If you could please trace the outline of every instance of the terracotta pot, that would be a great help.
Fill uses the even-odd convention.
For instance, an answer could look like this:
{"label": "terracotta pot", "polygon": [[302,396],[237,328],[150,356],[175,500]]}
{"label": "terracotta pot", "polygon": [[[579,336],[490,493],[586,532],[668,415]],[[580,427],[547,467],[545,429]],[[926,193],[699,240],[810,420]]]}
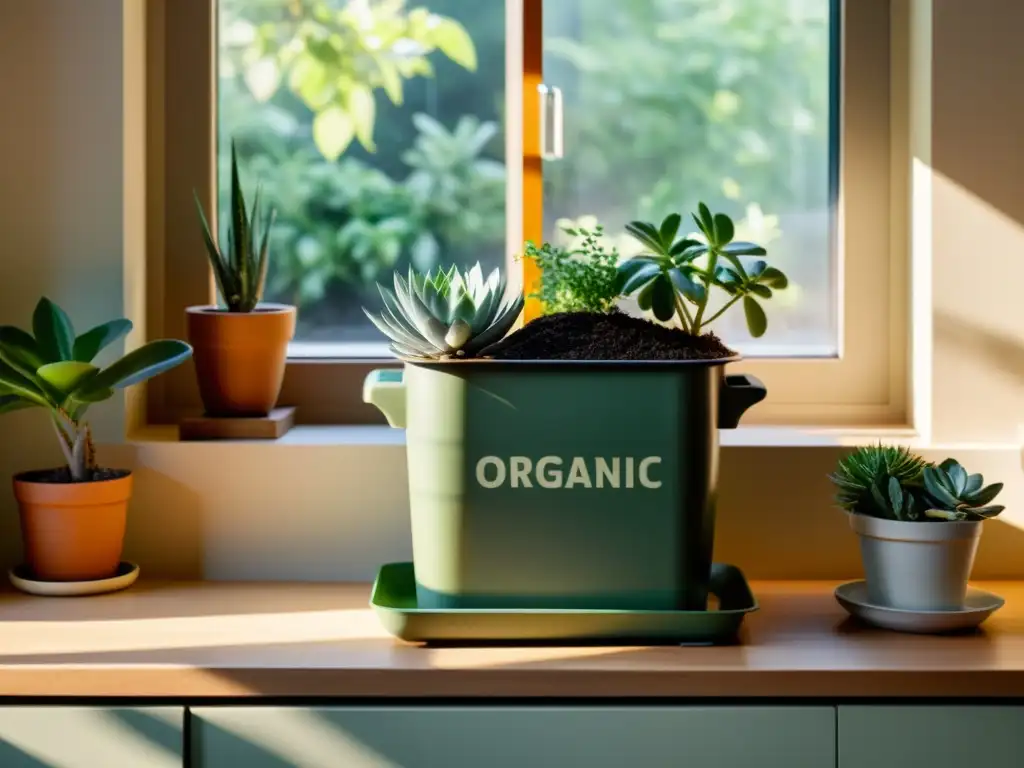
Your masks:
{"label": "terracotta pot", "polygon": [[191,307],[187,310],[189,341],[192,345],[200,392],[207,416],[265,416],[273,409],[279,395],[285,370],[288,344],[294,336],[297,310],[290,305],[262,304],[251,313],[234,313],[211,306]]}
{"label": "terracotta pot", "polygon": [[127,508],[132,488],[132,477],[130,473],[114,479],[79,483],[42,482],[34,478],[49,475],[51,471],[23,473],[14,477],[14,492],[19,505],[25,561],[36,578],[45,581],[84,581],[108,578],[115,575],[121,558],[126,525]]}

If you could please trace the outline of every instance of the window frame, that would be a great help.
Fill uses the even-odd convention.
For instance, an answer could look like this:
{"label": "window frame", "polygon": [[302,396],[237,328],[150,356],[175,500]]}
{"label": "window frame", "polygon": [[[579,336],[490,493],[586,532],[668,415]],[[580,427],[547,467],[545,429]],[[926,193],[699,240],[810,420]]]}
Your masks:
{"label": "window frame", "polygon": [[[752,425],[904,429],[914,428],[910,362],[910,294],[909,253],[910,140],[905,58],[910,33],[897,10],[901,0],[833,0],[841,5],[841,79],[838,193],[836,217],[840,355],[834,359],[749,358],[735,368],[762,378],[771,396],[744,420]],[[185,307],[212,302],[215,291],[195,219],[193,187],[209,212],[216,197],[216,0],[158,0],[148,5],[146,65],[146,192],[147,238],[146,323],[153,336],[186,338]],[[540,157],[537,87],[543,81],[542,0],[508,0],[507,5],[507,121],[521,126],[522,132],[506,131],[508,165],[507,240],[510,258],[523,240],[542,238],[543,162]],[[402,367],[395,359],[339,359],[289,358],[280,402],[297,406],[300,424],[382,424],[380,412],[361,401],[362,383],[370,369]],[[146,423],[175,423],[184,415],[201,409],[193,368],[189,364],[151,382],[145,399]],[[539,277],[532,263],[523,261],[522,282],[529,291]],[[523,318],[536,316],[538,304],[530,299]]]}

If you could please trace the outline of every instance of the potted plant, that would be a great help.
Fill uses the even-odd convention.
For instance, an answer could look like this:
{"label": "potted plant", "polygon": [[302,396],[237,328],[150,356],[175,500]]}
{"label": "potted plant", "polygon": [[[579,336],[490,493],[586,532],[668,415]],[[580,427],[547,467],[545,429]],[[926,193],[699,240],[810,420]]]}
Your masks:
{"label": "potted plant", "polygon": [[[505,285],[497,270],[485,279],[479,267],[394,276],[394,290],[380,286],[384,309],[371,318],[406,364],[402,371],[373,371],[365,382],[364,399],[380,408],[393,426],[406,428],[415,573],[420,607],[705,609],[711,560],[718,462],[718,428],[735,428],[742,413],[765,396],[765,387],[751,376],[724,374],[725,365],[740,358],[705,327],[729,308],[706,314],[711,291],[720,290],[729,306],[743,299],[752,333],[760,336],[766,324],[758,300],[785,286],[785,277],[758,259],[765,251],[752,243],[733,243],[733,221],[702,206],[696,218],[700,236],[677,238],[682,216],[671,214],[659,226],[635,221],[628,228],[644,247],[637,257],[623,262],[603,245],[602,231],[569,231],[583,243],[572,249],[527,245],[526,254],[544,268],[538,296],[550,311],[507,336],[524,302],[521,295],[503,297]],[[616,310],[616,297],[639,290],[639,304],[663,321],[678,315],[683,328],[670,328]]]}
{"label": "potted plant", "polygon": [[14,477],[14,490],[19,506],[26,564],[36,579],[44,581],[90,581],[111,577],[119,566],[133,477],[129,470],[100,467],[97,463],[90,428],[84,418],[90,406],[111,398],[116,390],[138,383],[185,362],[192,352],[188,345],[178,340],[151,341],[102,369],[92,362],[99,352],[131,331],[132,325],[128,319],[115,319],[77,335],[66,312],[44,297],[34,310],[31,333],[12,326],[0,326],[0,413],[34,407],[46,409],[66,463],[63,467],[25,472]]}
{"label": "potted plant", "polygon": [[984,520],[997,516],[1005,508],[991,503],[1003,488],[1002,483],[985,485],[982,474],[970,474],[952,457],[935,466],[903,447],[878,445],[862,447],[842,459],[830,479],[837,488],[837,504],[848,513],[851,526],[859,536],[869,604],[907,611],[954,611],[962,609]]}
{"label": "potted plant", "polygon": [[206,415],[216,417],[260,417],[268,415],[277,402],[284,376],[288,345],[294,335],[296,324],[296,309],[289,305],[262,303],[268,265],[269,236],[275,217],[274,210],[265,215],[260,209],[260,189],[256,189],[250,213],[240,184],[236,152],[232,142],[230,208],[226,250],[211,229],[197,195],[196,202],[207,252],[218,291],[224,306],[196,306],[187,308],[189,340],[194,348],[198,383]]}

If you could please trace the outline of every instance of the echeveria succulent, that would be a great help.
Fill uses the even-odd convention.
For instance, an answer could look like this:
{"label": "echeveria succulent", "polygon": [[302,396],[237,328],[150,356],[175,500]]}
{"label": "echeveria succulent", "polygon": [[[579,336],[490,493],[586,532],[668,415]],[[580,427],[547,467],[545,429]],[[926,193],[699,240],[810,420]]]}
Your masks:
{"label": "echeveria succulent", "polygon": [[384,304],[378,315],[363,309],[375,326],[391,340],[392,351],[401,356],[424,359],[439,359],[474,356],[504,336],[515,322],[523,307],[522,293],[506,297],[506,283],[499,270],[495,268],[486,279],[478,263],[464,273],[453,265],[446,270],[440,268],[422,274],[410,269],[406,278],[395,272],[393,291],[377,284]]}

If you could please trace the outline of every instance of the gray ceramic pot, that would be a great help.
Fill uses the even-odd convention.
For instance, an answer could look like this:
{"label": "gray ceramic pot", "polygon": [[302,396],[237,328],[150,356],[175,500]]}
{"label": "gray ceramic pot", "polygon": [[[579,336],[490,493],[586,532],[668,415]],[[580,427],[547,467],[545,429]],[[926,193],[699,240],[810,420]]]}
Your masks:
{"label": "gray ceramic pot", "polygon": [[859,534],[869,600],[876,605],[907,610],[957,610],[963,607],[967,585],[982,528],[982,522],[900,522],[850,513],[851,528]]}

